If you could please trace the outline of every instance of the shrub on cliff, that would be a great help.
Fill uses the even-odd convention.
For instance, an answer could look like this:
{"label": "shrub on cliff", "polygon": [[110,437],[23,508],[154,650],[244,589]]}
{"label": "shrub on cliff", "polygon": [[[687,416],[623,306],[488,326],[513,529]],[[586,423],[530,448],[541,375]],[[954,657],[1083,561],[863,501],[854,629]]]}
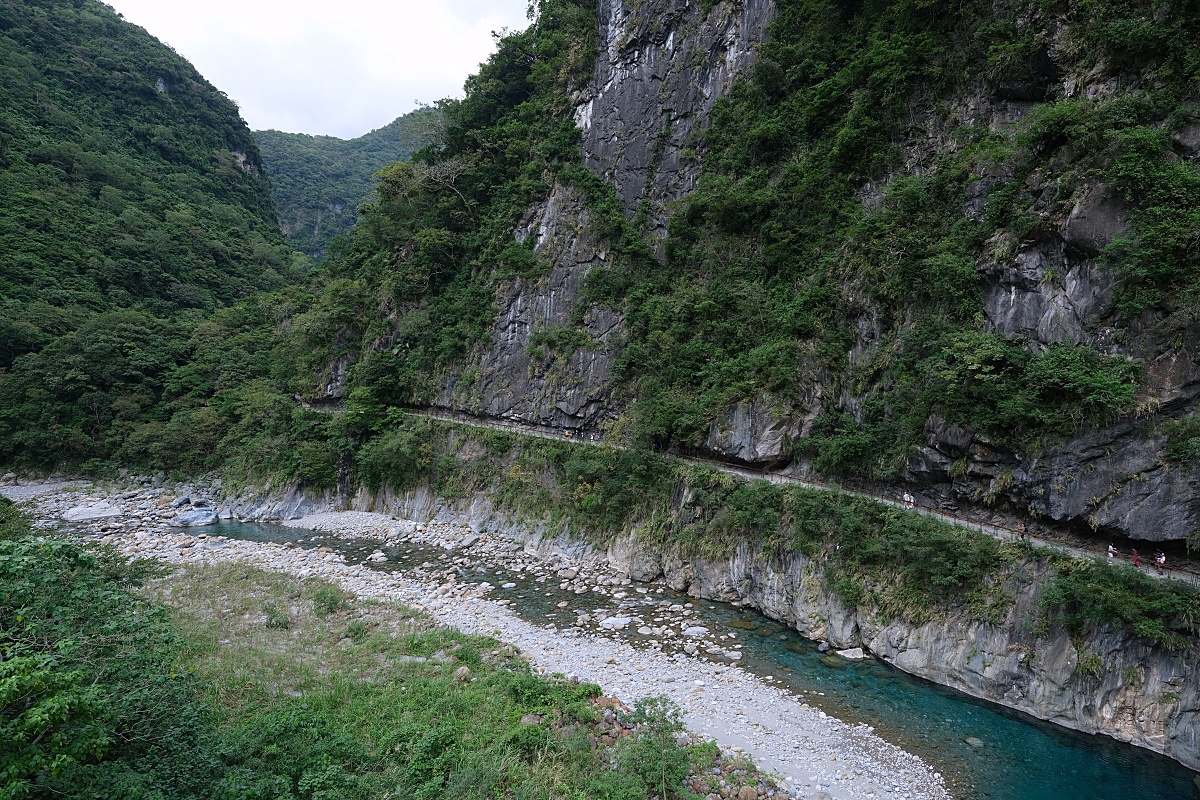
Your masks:
{"label": "shrub on cliff", "polygon": [[1194,651],[1200,638],[1200,588],[1175,580],[1160,580],[1127,564],[1112,564],[1106,559],[1061,559],[1055,562],[1056,575],[1041,599],[1043,623],[1060,623],[1073,632],[1079,632],[1087,626],[1114,626],[1177,653]]}

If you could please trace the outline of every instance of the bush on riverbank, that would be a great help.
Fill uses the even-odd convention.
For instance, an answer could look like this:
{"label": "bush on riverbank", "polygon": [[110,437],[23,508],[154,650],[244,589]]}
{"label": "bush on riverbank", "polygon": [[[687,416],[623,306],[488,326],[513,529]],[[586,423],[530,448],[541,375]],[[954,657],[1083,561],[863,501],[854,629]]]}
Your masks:
{"label": "bush on riverbank", "polygon": [[204,797],[217,759],[213,746],[214,716],[198,695],[193,673],[170,668],[182,643],[163,610],[137,598],[130,590],[142,573],[108,556],[90,552],[61,538],[28,536],[27,521],[8,509],[0,549],[0,774],[0,797],[13,798],[62,796],[79,797]]}
{"label": "bush on riverbank", "polygon": [[[302,581],[233,565],[187,572],[138,589],[148,570],[56,537],[32,537],[20,511],[6,504],[0,515],[0,798],[175,798],[325,800],[394,797],[415,798],[570,797],[640,800],[661,794],[651,777],[665,769],[709,767],[716,754],[706,745],[642,748],[635,732],[613,748],[591,748],[586,736],[601,718],[593,702],[599,687],[536,677],[513,651],[489,640],[433,627],[428,620],[396,605],[360,605],[318,581]],[[609,759],[635,763],[638,768],[614,773]],[[681,777],[673,772],[668,797],[680,789]],[[272,610],[289,625],[271,625]]]}
{"label": "bush on riverbank", "polygon": [[[781,559],[796,551],[821,563],[840,596],[851,605],[870,601],[886,612],[916,620],[965,599],[984,606],[990,602],[988,584],[1016,555],[992,538],[927,517],[840,493],[741,479],[719,471],[650,453],[518,436],[406,416],[382,438],[397,469],[389,476],[372,460],[369,486],[403,489],[424,484],[449,500],[485,491],[504,509],[530,520],[547,520],[552,531],[563,527],[601,543],[634,528],[639,537],[665,548],[675,544],[713,559],[729,556],[742,544],[761,545]],[[371,454],[384,448],[367,445]]]}

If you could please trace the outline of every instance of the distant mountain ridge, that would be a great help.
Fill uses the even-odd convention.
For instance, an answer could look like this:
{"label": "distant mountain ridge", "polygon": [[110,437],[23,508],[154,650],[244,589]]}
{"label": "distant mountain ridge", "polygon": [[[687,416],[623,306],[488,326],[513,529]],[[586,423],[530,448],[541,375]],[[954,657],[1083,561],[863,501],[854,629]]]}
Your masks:
{"label": "distant mountain ridge", "polygon": [[278,232],[275,210],[256,144],[233,102],[204,79],[185,59],[102,3],[59,0],[0,0],[0,191],[0,339],[0,368],[98,312],[135,307],[161,317],[187,309],[228,305],[254,291],[283,286],[293,258]]}
{"label": "distant mountain ridge", "polygon": [[[201,426],[189,413],[205,399],[194,369],[185,376],[177,371],[206,339],[192,337],[217,310],[298,282],[305,261],[284,242],[256,143],[237,106],[166,45],[96,0],[0,0],[0,460],[50,464],[111,457],[138,458],[166,442],[165,422],[177,413],[178,442],[197,442]],[[210,372],[233,377],[242,363],[226,360]],[[191,392],[201,399],[180,400]]]}
{"label": "distant mountain ridge", "polygon": [[357,207],[373,195],[375,173],[389,163],[405,160],[427,143],[438,112],[431,109],[420,109],[398,118],[387,125],[354,139],[346,140],[331,136],[319,136],[270,130],[254,132],[273,188],[283,233],[295,248],[314,257],[320,257],[332,239],[349,231],[357,218]]}

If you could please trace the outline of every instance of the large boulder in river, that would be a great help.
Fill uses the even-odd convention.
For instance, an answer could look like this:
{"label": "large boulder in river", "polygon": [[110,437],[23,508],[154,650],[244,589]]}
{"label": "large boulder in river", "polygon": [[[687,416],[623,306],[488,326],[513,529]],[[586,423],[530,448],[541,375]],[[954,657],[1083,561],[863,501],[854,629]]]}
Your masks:
{"label": "large boulder in river", "polygon": [[202,526],[214,524],[218,521],[218,515],[216,511],[212,509],[198,509],[193,511],[183,513],[176,516],[171,520],[171,525],[177,527],[187,527]]}
{"label": "large boulder in river", "polygon": [[81,522],[102,519],[119,516],[123,513],[122,509],[105,500],[97,503],[73,507],[62,514],[63,521],[72,522]]}

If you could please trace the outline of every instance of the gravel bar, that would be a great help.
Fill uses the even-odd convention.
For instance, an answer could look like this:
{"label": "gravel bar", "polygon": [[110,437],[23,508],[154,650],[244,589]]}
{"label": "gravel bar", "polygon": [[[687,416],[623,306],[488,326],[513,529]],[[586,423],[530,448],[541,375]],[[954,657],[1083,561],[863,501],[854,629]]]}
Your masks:
{"label": "gravel bar", "polygon": [[[130,559],[155,558],[169,563],[202,565],[234,561],[293,575],[326,579],[361,597],[401,602],[461,631],[491,636],[519,648],[539,673],[557,673],[597,684],[630,706],[641,697],[666,696],[682,707],[689,730],[713,739],[724,748],[744,751],[763,769],[779,776],[788,796],[815,800],[950,800],[941,776],[919,758],[881,739],[868,725],[845,724],[735,665],[691,657],[685,653],[636,648],[598,628],[533,624],[520,618],[503,600],[489,599],[490,584],[459,584],[452,578],[393,573],[346,561],[339,553],[287,544],[255,543],[203,535],[170,524],[193,507],[211,507],[203,489],[150,487],[107,492],[74,482],[0,487],[0,492],[14,500],[29,500],[39,526],[60,526],[67,519],[76,535],[114,545]],[[450,548],[465,548],[482,560],[504,553],[529,559],[532,554],[515,552],[512,543],[474,533],[469,528],[441,523],[420,523],[367,512],[327,512],[281,523],[345,538],[419,542]],[[564,579],[564,585],[597,583],[596,589],[620,597],[627,585],[560,561],[544,567]]]}

